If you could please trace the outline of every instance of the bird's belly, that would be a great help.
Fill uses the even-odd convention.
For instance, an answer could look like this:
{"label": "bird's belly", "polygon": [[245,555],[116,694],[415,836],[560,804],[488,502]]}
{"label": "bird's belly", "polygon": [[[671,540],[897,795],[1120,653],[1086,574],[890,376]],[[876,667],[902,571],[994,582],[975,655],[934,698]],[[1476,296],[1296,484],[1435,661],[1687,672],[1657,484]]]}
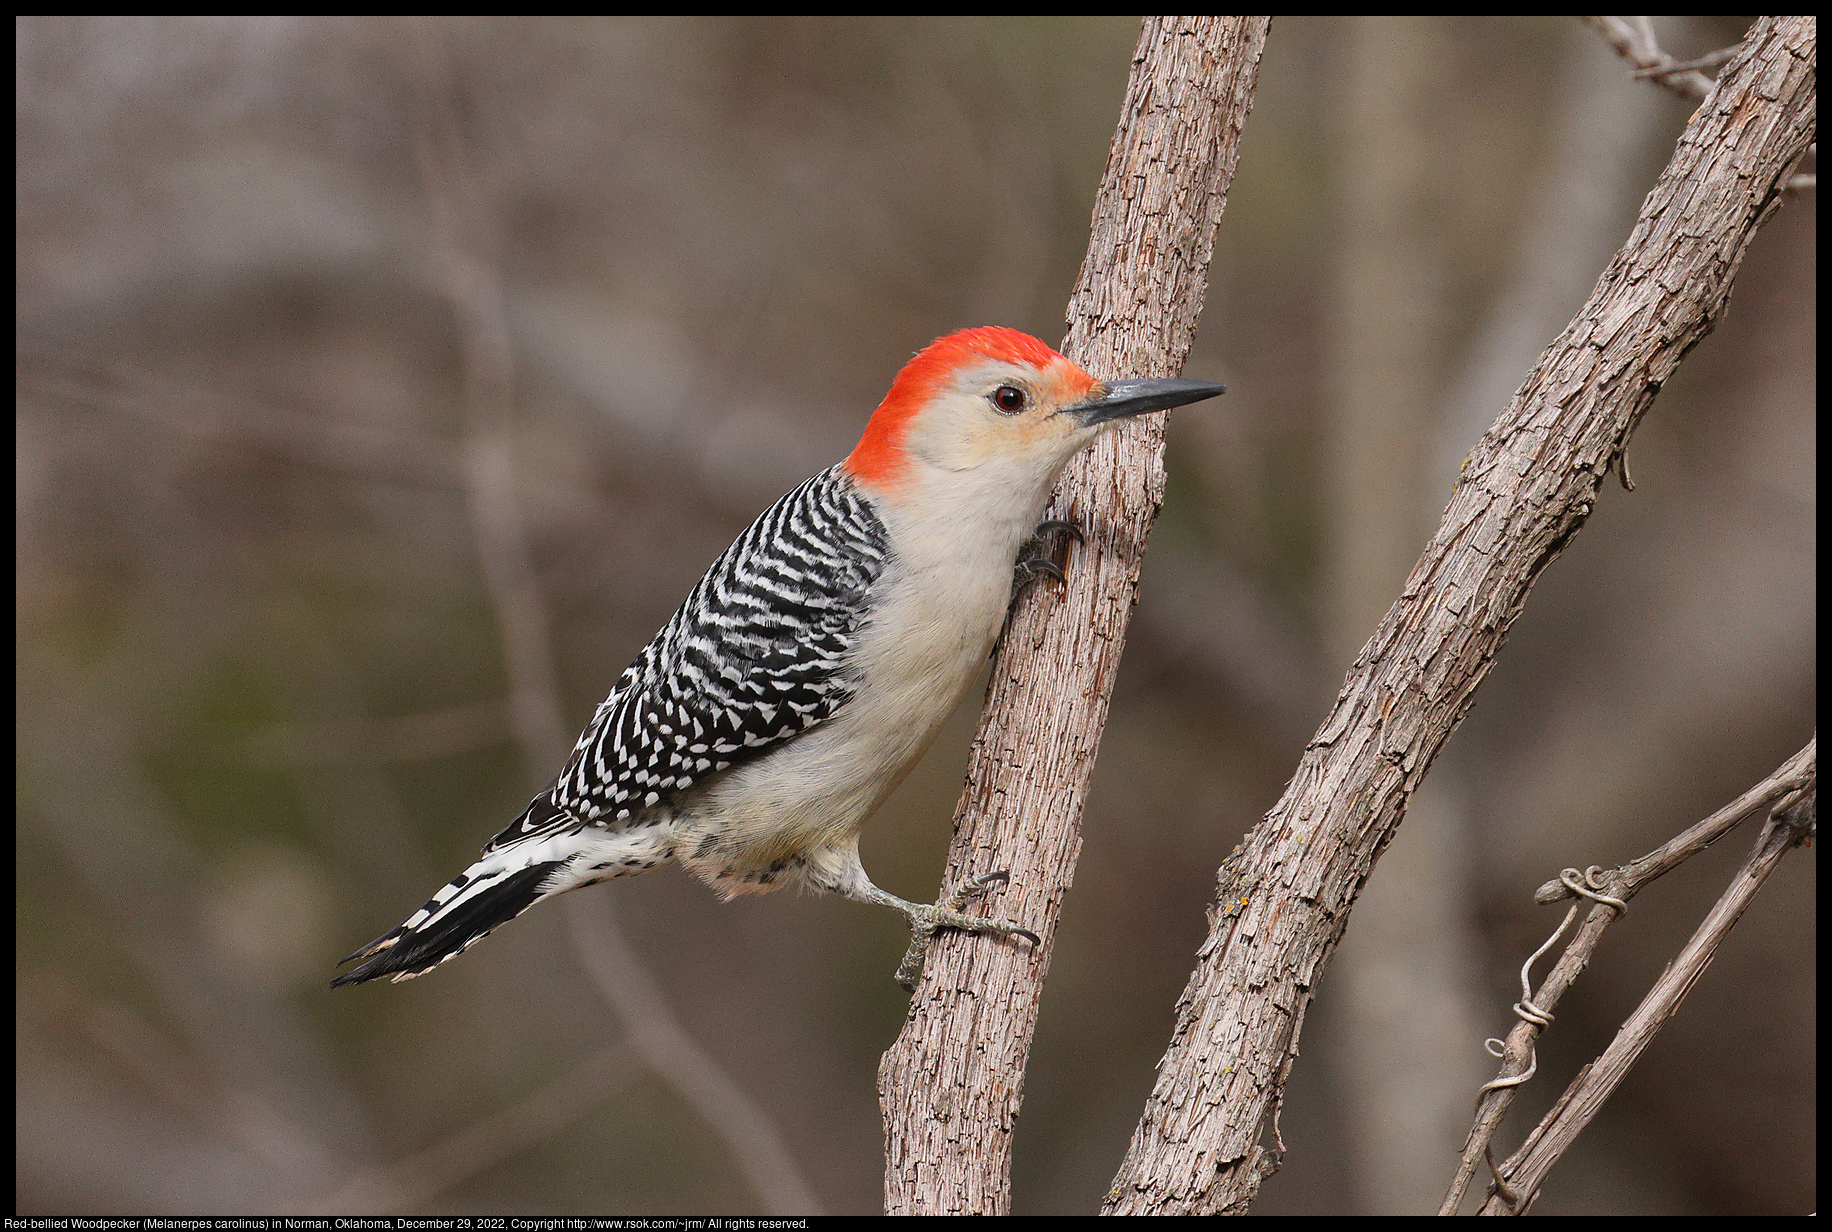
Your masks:
{"label": "bird's belly", "polygon": [[859,828],[921,758],[985,660],[1003,616],[1011,576],[1008,568],[994,583],[967,594],[947,612],[886,609],[861,648],[864,676],[854,697],[831,720],[788,742],[779,750],[725,776],[680,812],[677,851],[684,865],[728,897],[772,890],[793,877],[808,876],[821,883],[838,865],[855,860]]}

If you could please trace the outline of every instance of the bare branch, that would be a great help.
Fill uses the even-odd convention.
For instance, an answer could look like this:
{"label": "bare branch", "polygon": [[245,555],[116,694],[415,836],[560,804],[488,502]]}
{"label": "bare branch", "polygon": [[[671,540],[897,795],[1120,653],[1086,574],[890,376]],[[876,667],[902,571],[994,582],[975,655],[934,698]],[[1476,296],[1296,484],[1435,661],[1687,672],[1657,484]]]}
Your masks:
{"label": "bare branch", "polygon": [[1768,807],[1773,814],[1783,811],[1816,779],[1816,738],[1750,791],[1648,855],[1612,871],[1566,869],[1558,879],[1540,887],[1533,900],[1547,905],[1578,895],[1597,903],[1536,993],[1528,985],[1528,968],[1562,936],[1582,904],[1575,904],[1549,940],[1522,968],[1522,999],[1514,1007],[1522,1022],[1513,1028],[1500,1051],[1490,1050],[1505,1061],[1500,1075],[1484,1086],[1478,1096],[1475,1120],[1465,1142],[1460,1166],[1438,1213],[1455,1214],[1481,1162],[1489,1158],[1490,1145],[1518,1089],[1535,1071],[1535,1040],[1551,1022],[1554,1010],[1589,962],[1607,927],[1621,916],[1627,902],[1651,882],[1709,846],[1758,809]]}
{"label": "bare branch", "polygon": [[[1696,70],[1702,63],[1681,64],[1659,48],[1649,20],[1642,16],[1632,24],[1620,17],[1602,16],[1585,16],[1579,19],[1599,32],[1620,56],[1636,66],[1635,77],[1649,79],[1680,97],[1696,100],[1702,100],[1712,87],[1712,81]],[[1725,49],[1704,59],[1720,56],[1727,60],[1736,49]]]}
{"label": "bare branch", "polygon": [[1718,49],[1696,59],[1680,63],[1674,63],[1667,66],[1638,69],[1631,73],[1632,77],[1642,80],[1693,70],[1702,71],[1719,67],[1734,55],[1736,46]]}
{"label": "bare branch", "polygon": [[[1613,871],[1609,878],[1611,892],[1626,899],[1693,856],[1704,851],[1753,812],[1799,792],[1816,778],[1816,737],[1768,777],[1736,800],[1680,834],[1656,850]],[[1560,878],[1544,883],[1534,894],[1534,902],[1547,906],[1574,895],[1572,889]]]}
{"label": "bare branch", "polygon": [[243,395],[234,395],[136,370],[116,368],[101,372],[44,369],[22,360],[18,393],[25,398],[41,398],[122,414],[199,441],[221,441],[240,449],[264,450],[308,464],[391,482],[449,488],[458,478],[459,460],[449,444],[435,439],[411,437],[381,429],[310,416]]}
{"label": "bare branch", "polygon": [[[886,1210],[908,1214],[1005,1213],[1009,1203],[1010,1139],[1055,925],[1079,850],[1079,820],[1136,589],[1146,538],[1163,496],[1163,415],[1110,434],[1070,464],[1045,516],[1080,524],[1087,538],[1071,555],[1066,590],[1032,591],[1017,607],[997,656],[950,848],[948,884],[1000,869],[1012,872],[995,912],[1034,927],[1045,939],[1035,951],[946,933],[938,934],[901,1037],[884,1056],[878,1081],[887,1130]],[[1070,307],[1064,352],[1096,375],[1157,376],[1179,372],[1196,329],[1214,239],[1254,89],[1269,18],[1147,18],[1095,209],[1090,247]]]}
{"label": "bare branch", "polygon": [[1603,481],[1661,387],[1722,312],[1743,255],[1814,135],[1816,26],[1813,18],[1763,18],[1725,70],[1707,105],[1696,111],[1630,236],[1566,331],[1546,351],[1502,415],[1470,454],[1442,521],[1395,603],[1353,664],[1332,712],[1310,742],[1284,796],[1223,869],[1210,934],[1178,1006],[1176,1027],[1150,1100],[1104,1209],[1112,1213],[1229,1213],[1244,1211],[1277,1161],[1277,1147],[1265,1145],[1308,1006],[1360,890],[1441,748],[1469,709],[1536,580],[1588,520]]}
{"label": "bare branch", "polygon": [[[309,1141],[311,1134],[254,1091],[234,1089],[218,1071],[198,1057],[185,1054],[173,1041],[125,1005],[92,997],[82,987],[52,970],[21,970],[20,1008],[42,1016],[48,1025],[64,1027],[89,1040],[169,1106],[248,1153],[250,1165],[284,1175],[298,1167],[301,1143]],[[308,1149],[316,1156],[323,1149],[314,1143]]]}
{"label": "bare branch", "polygon": [[421,82],[420,98],[428,113],[416,132],[420,166],[434,220],[434,269],[456,317],[464,380],[465,430],[461,448],[464,488],[485,582],[502,634],[509,681],[511,719],[520,748],[532,769],[558,760],[568,746],[554,666],[549,619],[514,487],[512,454],[514,353],[491,253],[489,208],[468,168],[458,136],[441,49],[429,27],[414,24]]}
{"label": "bare branch", "polygon": [[1809,839],[1816,821],[1816,786],[1810,785],[1769,817],[1749,857],[1686,945],[1595,1062],[1585,1066],[1520,1150],[1499,1169],[1499,1178],[1480,1213],[1487,1215],[1527,1212],[1550,1171],[1584,1127],[1588,1125],[1702,975],[1719,946],[1788,851]]}

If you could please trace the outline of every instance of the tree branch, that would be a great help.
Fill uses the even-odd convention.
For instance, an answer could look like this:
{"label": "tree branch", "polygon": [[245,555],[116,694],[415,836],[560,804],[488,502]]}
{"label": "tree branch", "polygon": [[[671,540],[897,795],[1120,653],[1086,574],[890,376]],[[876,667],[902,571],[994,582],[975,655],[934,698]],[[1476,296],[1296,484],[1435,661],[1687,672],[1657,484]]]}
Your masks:
{"label": "tree branch", "polygon": [[677,1094],[731,1150],[735,1166],[768,1214],[821,1216],[825,1211],[789,1150],[784,1137],[763,1108],[751,1098],[717,1060],[692,1040],[656,979],[630,945],[618,923],[609,894],[575,895],[567,900],[569,926],[577,952],[597,990],[626,1026],[632,1051],[650,1071],[674,1088]]}
{"label": "tree branch", "polygon": [[1601,1055],[1581,1071],[1525,1143],[1498,1171],[1506,1180],[1506,1191],[1493,1183],[1480,1215],[1527,1213],[1549,1173],[1624,1078],[1709,965],[1717,949],[1785,855],[1810,837],[1816,823],[1816,781],[1789,804],[1768,818],[1749,857],[1678,956],[1662,974]]}
{"label": "tree branch", "polygon": [[1713,82],[1697,69],[1721,62],[1733,48],[1715,52],[1701,61],[1682,64],[1660,49],[1648,19],[1644,17],[1632,23],[1618,16],[1584,16],[1579,19],[1597,31],[1621,57],[1637,67],[1630,75],[1638,79],[1650,79],[1669,92],[1690,100],[1704,99]]}
{"label": "tree branch", "polygon": [[[1009,1204],[1010,1139],[1055,925],[1079,850],[1079,820],[1137,585],[1146,538],[1163,496],[1164,415],[1110,433],[1065,471],[1047,516],[1077,521],[1087,538],[1072,554],[1066,591],[1035,589],[1019,603],[996,659],[949,854],[948,883],[1006,868],[1012,879],[992,910],[1035,928],[1045,940],[1035,951],[944,932],[933,945],[903,1033],[882,1060],[879,1085],[887,1131],[886,1210],[891,1213],[1005,1213]],[[1191,343],[1206,289],[1207,268],[1255,84],[1269,18],[1161,17],[1146,19],[1094,214],[1090,245],[1069,310],[1064,352],[1096,375],[1151,377],[1178,373]]]}
{"label": "tree branch", "polygon": [[[948,884],[1003,868],[1012,872],[996,910],[1038,930],[1045,942],[1036,951],[943,933],[936,939],[901,1035],[879,1064],[878,1089],[885,1111],[885,1210],[891,1214],[1003,1214],[1008,1210],[1011,1140],[1053,935],[1081,846],[1081,816],[1152,522],[1163,499],[1163,419],[1157,413],[1108,435],[1073,462],[1057,485],[1048,516],[1076,521],[1087,536],[1070,561],[1066,590],[1032,589],[1013,614],[997,654],[949,850]],[[1207,274],[1271,18],[1158,17],[1146,19],[1096,205],[1088,253],[1070,304],[1064,354],[1098,376],[1171,376],[1183,368],[1207,287]]]}
{"label": "tree branch", "polygon": [[1476,1102],[1475,1118],[1465,1142],[1459,1167],[1438,1214],[1455,1214],[1482,1160],[1489,1158],[1491,1141],[1517,1093],[1536,1068],[1534,1047],[1562,998],[1586,968],[1603,935],[1641,889],[1714,843],[1756,810],[1767,807],[1772,814],[1787,811],[1794,798],[1816,781],[1816,737],[1770,776],[1731,803],[1647,855],[1611,871],[1569,869],[1534,893],[1534,901],[1543,905],[1580,895],[1595,901],[1581,926],[1537,990],[1529,987],[1528,970],[1567,930],[1583,904],[1574,904],[1558,928],[1521,971],[1522,1000],[1514,1006],[1520,1020],[1497,1053],[1491,1040],[1490,1052],[1504,1060],[1500,1075],[1483,1086]]}
{"label": "tree branch", "polygon": [[[1704,851],[1758,809],[1775,804],[1816,779],[1816,736],[1769,777],[1717,812],[1692,826],[1652,852],[1613,871],[1609,892],[1626,900],[1691,857]],[[1548,905],[1576,895],[1561,878],[1540,885],[1533,897],[1536,904]]]}
{"label": "tree branch", "polygon": [[1809,18],[1762,18],[1691,120],[1632,232],[1573,321],[1544,354],[1510,404],[1470,455],[1440,525],[1397,599],[1354,663],[1329,717],[1314,735],[1284,796],[1221,871],[1211,931],[1177,1009],[1177,1022],[1154,1089],[1104,1209],[1109,1213],[1228,1213],[1244,1211],[1278,1161],[1276,1113],[1306,1011],[1356,898],[1431,764],[1471,705],[1537,578],[1585,524],[1606,476],[1664,382],[1721,315],[1742,256],[1814,136],[1816,24]]}

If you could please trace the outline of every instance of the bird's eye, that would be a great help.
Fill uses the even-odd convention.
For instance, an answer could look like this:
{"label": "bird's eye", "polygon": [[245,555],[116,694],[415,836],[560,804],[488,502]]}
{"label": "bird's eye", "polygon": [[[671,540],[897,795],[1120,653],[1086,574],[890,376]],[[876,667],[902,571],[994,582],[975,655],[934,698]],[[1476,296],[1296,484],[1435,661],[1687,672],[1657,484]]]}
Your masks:
{"label": "bird's eye", "polygon": [[993,392],[992,399],[996,407],[1001,411],[1008,414],[1014,414],[1023,410],[1027,403],[1026,394],[1021,388],[1009,385],[1002,385]]}

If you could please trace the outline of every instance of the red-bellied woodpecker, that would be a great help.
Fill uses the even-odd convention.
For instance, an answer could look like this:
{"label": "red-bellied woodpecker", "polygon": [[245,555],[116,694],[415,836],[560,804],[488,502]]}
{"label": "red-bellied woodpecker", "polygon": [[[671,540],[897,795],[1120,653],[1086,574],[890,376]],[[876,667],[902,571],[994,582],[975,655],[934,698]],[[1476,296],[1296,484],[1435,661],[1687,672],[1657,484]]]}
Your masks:
{"label": "red-bellied woodpecker", "polygon": [[763,513],[719,558],[600,705],[556,781],[486,846],[480,858],[398,926],[343,960],[365,959],[333,984],[422,975],[546,897],[678,860],[726,898],[771,891],[793,881],[901,910],[915,932],[914,956],[938,926],[1037,938],[1016,924],[962,914],[964,899],[1004,875],[991,873],[934,906],[907,902],[874,886],[859,862],[860,828],[925,751],[989,652],[1008,609],[1019,550],[1031,538],[1055,480],[1069,459],[1119,419],[1214,397],[1223,386],[1187,380],[1099,381],[1034,337],[991,326],[939,338],[904,366],[848,459],[802,483]]}

